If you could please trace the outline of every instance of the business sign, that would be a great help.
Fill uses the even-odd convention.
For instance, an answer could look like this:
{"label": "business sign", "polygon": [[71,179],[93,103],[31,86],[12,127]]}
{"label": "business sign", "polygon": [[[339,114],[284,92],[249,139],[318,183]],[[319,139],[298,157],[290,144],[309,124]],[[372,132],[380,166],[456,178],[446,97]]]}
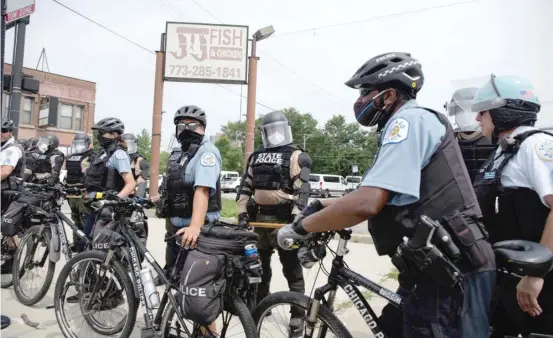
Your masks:
{"label": "business sign", "polygon": [[35,0],[7,0],[7,7],[6,24],[14,21],[31,15],[35,10]]}
{"label": "business sign", "polygon": [[192,82],[245,84],[247,77],[248,45],[248,26],[224,25],[191,23],[167,22],[166,27],[164,73],[164,80],[171,81]]}

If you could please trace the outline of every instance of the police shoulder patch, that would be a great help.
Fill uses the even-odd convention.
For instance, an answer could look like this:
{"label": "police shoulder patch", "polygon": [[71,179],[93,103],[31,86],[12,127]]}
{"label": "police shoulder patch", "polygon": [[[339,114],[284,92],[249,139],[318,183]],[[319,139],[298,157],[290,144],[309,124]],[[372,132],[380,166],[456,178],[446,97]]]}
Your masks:
{"label": "police shoulder patch", "polygon": [[409,130],[409,123],[406,119],[402,118],[398,118],[393,120],[387,128],[382,141],[382,146],[388,144],[399,143],[407,139]]}
{"label": "police shoulder patch", "polygon": [[537,155],[541,160],[548,161],[553,161],[553,140],[544,140],[535,144],[535,151]]}
{"label": "police shoulder patch", "polygon": [[205,153],[203,153],[200,160],[200,164],[205,167],[212,167],[214,166],[216,162],[216,158],[214,154],[215,153],[207,152]]}
{"label": "police shoulder patch", "polygon": [[116,158],[120,160],[123,160],[128,158],[128,156],[126,152],[122,150],[117,150],[115,153]]}

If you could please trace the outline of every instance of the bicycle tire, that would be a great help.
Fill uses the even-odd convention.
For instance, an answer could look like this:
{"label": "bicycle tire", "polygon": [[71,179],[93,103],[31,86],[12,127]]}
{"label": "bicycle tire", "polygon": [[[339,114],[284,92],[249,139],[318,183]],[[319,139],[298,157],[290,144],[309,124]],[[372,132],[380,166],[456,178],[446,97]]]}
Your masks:
{"label": "bicycle tire", "polygon": [[[8,281],[2,281],[0,286],[2,289],[6,289],[12,286],[13,284],[13,267],[10,274],[12,278]],[[4,237],[2,240],[2,253],[4,253],[8,252],[7,244],[4,243],[7,241]],[[12,267],[13,265],[14,257],[13,259],[12,257]],[[16,253],[14,252],[13,252],[14,254]]]}
{"label": "bicycle tire", "polygon": [[[105,252],[95,250],[91,250],[77,254],[65,264],[60,273],[55,286],[54,297],[54,306],[57,322],[62,332],[65,337],[75,337],[67,324],[67,321],[62,314],[62,294],[64,290],[66,280],[70,274],[74,266],[80,262],[89,259],[93,259],[97,261],[105,261]],[[129,275],[120,262],[113,260],[111,263],[116,272],[119,277],[124,289],[125,294],[129,303],[129,309],[128,318],[119,335],[120,338],[128,338],[134,329],[138,308],[137,300],[134,295],[134,288]],[[105,331],[100,331],[99,334],[107,333]],[[113,331],[107,331],[109,333],[114,335]],[[87,322],[90,326],[90,322],[87,319]],[[95,330],[92,325],[91,328]]]}
{"label": "bicycle tire", "polygon": [[[307,314],[309,306],[313,300],[306,295],[295,292],[285,291],[273,293],[266,297],[259,303],[254,312],[254,320],[256,324],[256,337],[260,338],[261,328],[259,321],[261,316],[268,310],[274,306],[280,304],[287,304],[299,307],[305,309]],[[318,313],[318,318],[328,326],[328,329],[335,333],[338,338],[352,338],[352,336],[343,323],[325,306],[321,304]]]}
{"label": "bicycle tire", "polygon": [[[20,303],[27,306],[31,306],[41,301],[47,293],[51,285],[54,275],[56,263],[49,260],[49,247],[52,235],[51,236],[51,231],[48,227],[44,227],[40,236],[44,237],[44,240],[46,244],[46,251],[48,254],[48,258],[46,262],[48,269],[44,282],[40,290],[35,296],[30,298],[25,295],[21,289],[20,265],[21,253],[25,243],[31,240],[32,235],[35,234],[39,235],[39,232],[42,226],[40,225],[36,225],[27,230],[15,253],[13,266],[12,277],[15,295]],[[34,256],[35,253],[31,254]]]}
{"label": "bicycle tire", "polygon": [[[238,317],[244,329],[246,338],[258,338],[257,333],[256,324],[250,311],[241,297],[233,294],[228,296],[230,305],[233,309]],[[164,311],[161,323],[161,333],[164,338],[167,338],[169,333],[169,329],[166,325],[170,325],[170,322],[173,317],[175,312],[172,304],[168,303]],[[191,334],[194,336],[194,333]]]}

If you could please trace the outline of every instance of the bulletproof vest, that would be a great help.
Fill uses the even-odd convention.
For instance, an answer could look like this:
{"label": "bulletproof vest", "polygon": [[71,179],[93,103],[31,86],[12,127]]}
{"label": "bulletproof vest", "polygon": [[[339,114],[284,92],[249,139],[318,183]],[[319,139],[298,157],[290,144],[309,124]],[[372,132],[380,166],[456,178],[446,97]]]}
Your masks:
{"label": "bulletproof vest", "polygon": [[10,189],[15,190],[19,188],[15,184],[14,178],[23,178],[25,173],[26,163],[26,159],[25,152],[23,148],[20,144],[16,142],[12,142],[1,151],[6,151],[12,147],[20,149],[22,156],[18,161],[14,169],[7,178],[3,179],[1,183],[1,189]]}
{"label": "bulletproof vest", "polygon": [[446,133],[441,143],[432,156],[429,162],[421,171],[420,192],[419,200],[411,204],[403,206],[386,205],[377,215],[369,219],[369,230],[373,238],[376,249],[379,255],[390,255],[394,253],[404,236],[412,236],[422,214],[434,220],[441,221],[454,215],[461,214],[466,220],[472,220],[481,217],[481,212],[466,169],[463,165],[463,159],[452,128],[446,117],[432,110],[424,108],[435,115],[446,128]]}
{"label": "bulletproof vest", "polygon": [[477,175],[474,184],[479,204],[482,210],[484,223],[490,234],[490,243],[506,240],[517,239],[532,241],[539,243],[544,229],[546,220],[550,210],[541,201],[538,193],[528,188],[514,187],[504,187],[501,183],[501,175],[504,168],[520,148],[521,144],[530,136],[537,133],[543,133],[553,136],[550,132],[538,130],[531,130],[514,136],[514,144],[503,147],[498,155],[494,152],[487,160],[484,166]]}
{"label": "bulletproof vest", "polygon": [[43,154],[39,153],[38,157],[36,158],[35,165],[35,170],[34,172],[38,174],[38,173],[42,174],[43,173],[52,173],[52,171],[51,158],[54,154],[50,152]]}
{"label": "bulletproof vest", "polygon": [[140,176],[141,172],[140,166],[140,162],[143,158],[144,159],[140,154],[136,153],[131,156],[130,155],[131,163],[131,169],[133,176],[135,180]]}
{"label": "bulletproof vest", "polygon": [[121,191],[125,185],[125,183],[120,173],[118,173],[116,169],[107,167],[107,164],[111,156],[118,150],[123,148],[119,145],[115,145],[106,150],[104,150],[90,159],[89,158],[90,164],[85,177],[85,187],[88,192],[102,192],[110,190]]}
{"label": "bulletproof vest", "polygon": [[66,182],[69,184],[84,184],[84,178],[85,176],[83,172],[82,163],[92,152],[88,150],[81,153],[76,153],[69,156],[66,160],[66,171],[67,169]]}
{"label": "bulletproof vest", "polygon": [[[190,161],[196,154],[200,146],[192,144],[187,152],[173,152],[170,157],[167,164],[167,174],[165,179],[167,192],[169,216],[174,217],[189,218],[192,216],[194,195],[194,182],[185,182],[186,167]],[[219,212],[221,208],[221,199],[220,180],[218,180],[216,186],[216,193],[209,198],[207,212]]]}
{"label": "bulletproof vest", "polygon": [[474,182],[475,176],[491,154],[496,150],[497,146],[492,144],[490,139],[483,136],[479,138],[474,140],[458,140],[460,149],[467,169],[472,182]]}
{"label": "bulletproof vest", "polygon": [[33,173],[36,171],[36,159],[38,156],[37,152],[35,151],[25,151],[26,163],[26,168]]}
{"label": "bulletproof vest", "polygon": [[288,145],[270,149],[260,148],[252,154],[250,162],[253,176],[252,183],[253,189],[260,190],[281,190],[288,194],[293,194],[293,180],[290,176],[290,159],[293,153],[301,148],[296,145]]}

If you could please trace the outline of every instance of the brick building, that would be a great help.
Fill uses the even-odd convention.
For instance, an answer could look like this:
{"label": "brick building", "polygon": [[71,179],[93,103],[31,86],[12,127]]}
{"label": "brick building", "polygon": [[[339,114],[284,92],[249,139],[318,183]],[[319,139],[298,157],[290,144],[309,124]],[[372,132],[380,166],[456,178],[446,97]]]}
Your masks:
{"label": "brick building", "polygon": [[[96,90],[96,84],[93,82],[27,68],[23,68],[24,76],[30,76],[40,81],[39,94],[22,93],[22,97],[18,137],[28,139],[34,137],[38,137],[48,134],[55,134],[60,142],[60,150],[67,154],[70,150],[71,143],[75,134],[82,132],[91,133],[91,128],[94,123],[94,117]],[[6,91],[2,93],[5,105],[2,109],[2,118],[6,118],[10,95]],[[5,64],[5,74],[11,74],[12,64]]]}

